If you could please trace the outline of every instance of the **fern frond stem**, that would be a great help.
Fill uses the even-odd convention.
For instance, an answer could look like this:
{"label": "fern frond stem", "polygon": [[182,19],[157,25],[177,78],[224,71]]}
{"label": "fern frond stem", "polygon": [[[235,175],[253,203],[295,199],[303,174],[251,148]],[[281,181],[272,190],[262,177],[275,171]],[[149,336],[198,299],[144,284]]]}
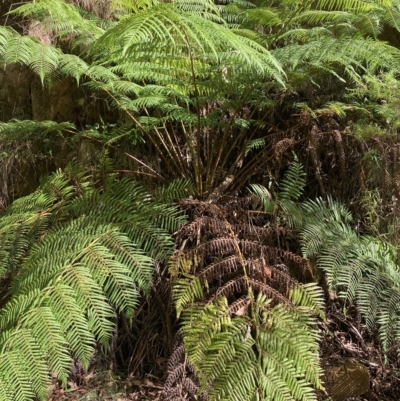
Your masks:
{"label": "fern frond stem", "polygon": [[[162,179],[164,178],[149,166],[139,159],[138,159],[129,153],[122,150],[117,147],[103,141],[97,138],[92,137],[87,135],[82,135],[83,138],[99,143],[103,145],[122,153],[129,158],[133,159],[135,161],[139,164],[147,168],[152,172],[156,175],[154,175],[143,173],[144,174],[155,177],[158,177]],[[63,131],[69,133],[73,135],[77,135],[77,133],[71,130],[65,129],[66,128],[61,128]],[[142,172],[137,172],[140,173]]]}
{"label": "fern frond stem", "polygon": [[244,168],[239,171],[235,181],[235,187],[232,189],[238,189],[244,186],[251,176],[256,172],[253,171],[260,171],[261,168],[268,163],[275,157],[273,156],[268,157],[268,158],[260,160],[260,159],[256,157],[251,160]]}
{"label": "fern frond stem", "polygon": [[168,129],[165,124],[164,122],[163,124],[163,128],[166,133],[167,138],[174,153],[176,158],[175,163],[175,165],[178,165],[181,176],[184,177],[186,176],[186,173],[183,160],[181,155],[179,151],[179,142],[178,142],[176,137],[174,128],[172,126],[171,129],[174,137],[175,143],[175,144],[171,137],[170,133]]}
{"label": "fern frond stem", "polygon": [[[175,154],[176,154],[177,161],[180,167],[180,171],[183,178],[188,176],[187,166],[185,166],[185,163],[180,150],[179,141],[176,134],[175,129],[171,123],[171,128],[169,131],[167,127],[163,122],[163,126],[169,140],[170,144],[173,149]],[[170,132],[172,132],[172,138]]]}
{"label": "fern frond stem", "polygon": [[[221,164],[221,167],[225,166],[231,153],[232,153],[235,148],[235,147],[239,140],[240,140],[244,137],[246,137],[247,141],[250,141],[253,137],[256,132],[255,128],[249,136],[247,136],[247,130],[246,128],[242,128],[239,132],[228,151],[227,151],[223,160]],[[246,147],[242,145],[240,153],[238,156],[236,161],[231,168],[231,171],[240,161],[241,158],[242,160],[246,151]],[[254,107],[248,119],[251,120],[254,115],[256,111],[257,107]]]}
{"label": "fern frond stem", "polygon": [[[147,138],[151,141],[153,145],[157,150],[160,156],[164,161],[167,167],[170,168],[170,164],[163,154],[159,148],[157,144],[152,137],[148,132],[133,115],[130,111],[130,110],[123,106],[118,100],[112,93],[106,89],[102,88],[118,105],[128,116],[138,127]],[[97,81],[93,79],[89,76],[93,81],[93,82],[97,83]]]}
{"label": "fern frond stem", "polygon": [[152,177],[156,177],[156,176],[152,174],[139,171],[124,169],[115,169],[111,170],[108,170],[112,173],[122,173],[137,174],[146,175]]}
{"label": "fern frond stem", "polygon": [[[195,160],[196,156],[196,153],[193,144],[193,132],[191,129],[189,134],[188,135],[186,128],[182,122],[181,124],[185,139],[185,143],[187,143],[188,144],[192,159],[193,160]],[[194,171],[195,177],[195,182],[197,182],[196,167],[195,169],[196,164],[194,162],[195,173]]]}
{"label": "fern frond stem", "polygon": [[[175,166],[182,175],[183,176],[184,176],[184,172],[181,167],[177,163],[178,160],[179,162],[179,157],[175,157],[171,154],[170,149],[176,154],[176,150],[174,144],[171,142],[170,137],[164,123],[164,127],[166,134],[166,136],[169,140],[171,146],[170,147],[165,143],[164,138],[164,137],[157,128],[153,128],[154,132],[156,133],[158,138],[162,144],[164,148],[168,154],[169,158],[171,159]],[[145,106],[144,110],[147,116],[150,116],[150,114]]]}
{"label": "fern frond stem", "polygon": [[[176,161],[175,159],[170,152],[170,149],[175,150],[175,149],[172,143],[171,146],[171,148],[168,147],[166,143],[165,145],[164,137],[163,136],[158,129],[157,127],[153,128],[153,129],[156,134],[156,135],[162,144],[168,155],[175,165],[175,167],[179,167],[176,165]],[[148,111],[146,107],[143,108],[143,109],[147,116],[150,117],[150,113]],[[168,139],[168,133],[166,130],[167,134],[166,135]]]}
{"label": "fern frond stem", "polygon": [[223,150],[229,136],[229,133],[231,128],[238,113],[242,107],[244,103],[254,89],[254,87],[248,89],[248,91],[244,97],[239,103],[236,109],[226,127],[221,141],[220,141],[218,149],[218,154],[215,161],[210,160],[210,164],[213,165],[210,174],[207,174],[208,185],[206,186],[209,188],[212,186],[216,172],[217,167],[219,167],[219,162],[222,156]]}
{"label": "fern frond stem", "polygon": [[[231,183],[225,181],[232,181],[228,178],[231,177],[237,178],[235,176],[238,170],[240,170],[241,165],[245,157],[246,150],[246,146],[240,146],[240,151],[236,158],[235,162],[231,165],[228,171],[225,175],[224,181],[212,192],[217,194],[220,192],[225,190]],[[254,129],[248,137],[247,132],[247,128],[243,127],[236,136],[231,146],[227,152],[225,152],[225,156],[220,166],[222,170],[228,162],[230,157],[238,142],[244,138],[246,138],[247,142],[251,141],[251,140],[256,133],[256,129]],[[256,111],[256,106],[251,113],[248,119],[252,118]]]}
{"label": "fern frond stem", "polygon": [[[177,152],[181,166],[182,166],[182,176],[186,178],[189,174],[188,173],[188,166],[186,165],[181,153],[178,149]],[[182,132],[184,137],[185,143],[190,144],[189,139],[185,126],[181,120],[181,124]],[[179,141],[176,132],[175,128],[171,122],[170,124],[173,134],[177,150],[178,148],[179,150]],[[163,125],[167,133],[169,132],[167,128],[164,123]],[[175,97],[174,99],[175,103],[178,107],[178,103]]]}
{"label": "fern frond stem", "polygon": [[[171,128],[170,131],[167,132],[172,132],[176,146],[178,155],[182,166],[183,176],[186,177],[188,176],[188,170],[181,152],[179,144],[180,142],[177,135],[176,130],[172,123],[170,124]],[[167,130],[167,128],[165,125],[165,130]]]}
{"label": "fern frond stem", "polygon": [[193,158],[193,160],[199,196],[203,196],[203,187],[201,171],[201,165],[200,142],[200,120],[201,122],[200,109],[199,94],[197,84],[192,49],[190,45],[189,39],[187,36],[187,31],[184,32],[185,36],[187,45],[189,49],[189,56],[190,60],[194,91],[197,107],[196,113],[197,115],[196,145],[196,163]]}
{"label": "fern frond stem", "polygon": [[242,266],[244,278],[245,278],[246,282],[248,281],[248,276],[246,268],[246,264],[245,259],[242,252],[240,248],[239,242],[236,236],[231,224],[228,221],[223,211],[221,211],[221,215],[229,231],[233,241],[239,257],[241,266]]}

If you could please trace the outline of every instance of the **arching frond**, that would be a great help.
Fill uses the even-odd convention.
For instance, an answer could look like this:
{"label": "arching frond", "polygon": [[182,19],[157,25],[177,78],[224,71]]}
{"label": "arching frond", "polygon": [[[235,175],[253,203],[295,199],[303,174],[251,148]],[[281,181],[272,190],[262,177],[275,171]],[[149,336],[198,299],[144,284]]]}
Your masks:
{"label": "arching frond", "polygon": [[155,260],[149,254],[166,258],[173,246],[167,230],[177,230],[182,218],[177,209],[155,201],[141,186],[129,180],[118,181],[112,178],[103,184],[103,194],[99,193],[92,180],[82,171],[73,173],[72,169],[66,172],[60,171],[46,179],[37,191],[14,202],[0,219],[0,243],[2,268],[4,273],[15,273],[8,293],[9,299],[0,311],[0,370],[3,386],[0,390],[12,399],[29,400],[34,398],[47,399],[50,373],[55,374],[65,385],[73,356],[87,368],[97,340],[107,347],[114,329],[114,317],[117,310],[131,318],[138,304],[139,295],[149,293],[152,284]]}
{"label": "arching frond", "polygon": [[304,219],[305,223],[302,229],[302,242],[303,254],[316,259],[317,265],[325,272],[330,288],[337,291],[341,297],[353,303],[357,303],[369,329],[378,326],[383,347],[386,352],[400,337],[400,332],[396,322],[399,315],[398,305],[400,293],[399,282],[400,269],[396,264],[396,252],[393,247],[383,243],[378,239],[367,237],[360,237],[349,224],[351,220],[350,214],[343,206],[329,198],[326,205],[321,199],[314,202],[309,201],[303,204],[308,216]]}
{"label": "arching frond", "polygon": [[86,38],[87,41],[92,41],[97,37],[101,35],[104,31],[92,20],[84,18],[78,7],[62,0],[40,0],[33,2],[25,3],[13,9],[10,13],[29,17],[40,22],[44,30],[53,32],[57,35],[79,35]]}
{"label": "arching frond", "polygon": [[[206,69],[209,73],[210,65],[225,65],[242,72],[249,71],[281,80],[281,70],[279,65],[266,49],[254,42],[238,36],[222,25],[218,25],[202,18],[189,13],[183,13],[170,5],[161,4],[137,14],[127,17],[114,27],[106,32],[97,42],[92,52],[99,52],[107,48],[109,53],[108,60],[114,62],[118,59],[129,59],[137,63],[142,56],[148,60],[152,53],[160,67],[167,66],[173,67],[173,61],[185,58],[195,63],[196,73],[201,74]],[[158,47],[153,46],[156,40]],[[150,74],[147,79],[152,80]]]}

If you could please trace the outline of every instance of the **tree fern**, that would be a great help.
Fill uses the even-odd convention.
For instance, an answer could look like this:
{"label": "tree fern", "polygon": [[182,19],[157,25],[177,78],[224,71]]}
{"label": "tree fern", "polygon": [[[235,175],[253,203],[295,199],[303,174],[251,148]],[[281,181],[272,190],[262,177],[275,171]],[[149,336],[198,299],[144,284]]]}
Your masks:
{"label": "tree fern", "polygon": [[[288,93],[321,85],[329,75],[350,87],[382,70],[398,71],[399,51],[376,38],[386,24],[395,26],[399,16],[398,3],[390,1],[337,1],[329,4],[325,1],[296,3],[280,2],[264,6],[242,0],[216,6],[210,0],[165,2],[150,1],[134,2],[126,0],[112,2],[111,21],[105,21],[65,1],[40,0],[17,7],[15,13],[34,19],[57,36],[71,44],[74,54],[63,54],[58,48],[41,44],[35,39],[19,35],[8,28],[0,29],[0,52],[6,63],[23,63],[33,68],[42,79],[49,74],[66,74],[85,84],[90,90],[105,93],[112,107],[120,111],[142,137],[156,149],[167,175],[192,179],[199,196],[215,198],[223,191],[245,182],[263,166],[258,161],[269,148],[260,146],[260,127],[270,125],[265,119],[257,122],[257,113],[271,113],[277,102],[262,99],[276,99],[277,92]],[[248,157],[250,147],[254,157]],[[234,138],[228,146],[227,138]],[[81,51],[79,58],[76,49]]]}

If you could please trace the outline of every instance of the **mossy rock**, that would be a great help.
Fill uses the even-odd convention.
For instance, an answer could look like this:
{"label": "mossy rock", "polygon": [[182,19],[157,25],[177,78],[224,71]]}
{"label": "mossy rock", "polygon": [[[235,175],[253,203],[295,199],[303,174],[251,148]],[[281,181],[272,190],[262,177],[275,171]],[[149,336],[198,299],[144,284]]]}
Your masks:
{"label": "mossy rock", "polygon": [[361,395],[370,389],[370,377],[368,369],[362,364],[354,358],[344,358],[333,366],[325,366],[325,387],[328,394],[332,399],[334,401],[342,401],[351,397],[355,397]]}

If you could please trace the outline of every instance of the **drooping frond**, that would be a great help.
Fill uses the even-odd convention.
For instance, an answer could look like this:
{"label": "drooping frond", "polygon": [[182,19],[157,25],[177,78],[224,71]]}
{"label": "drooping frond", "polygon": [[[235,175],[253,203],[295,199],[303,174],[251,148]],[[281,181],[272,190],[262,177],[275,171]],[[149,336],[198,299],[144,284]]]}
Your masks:
{"label": "drooping frond", "polygon": [[57,36],[72,35],[78,36],[81,43],[85,37],[86,43],[90,43],[102,34],[104,31],[101,27],[97,25],[95,20],[84,18],[80,9],[73,4],[60,0],[39,0],[37,1],[23,4],[18,7],[13,9],[10,13],[32,18],[34,20],[39,21],[42,27],[45,31],[52,32]]}
{"label": "drooping frond", "polygon": [[[315,326],[315,314],[324,319],[322,291],[316,284],[302,285],[289,275],[289,269],[308,271],[308,264],[306,260],[288,251],[277,247],[277,231],[257,227],[248,215],[249,223],[238,224],[235,219],[239,212],[243,217],[244,210],[228,214],[219,205],[194,203],[197,217],[178,231],[177,240],[181,247],[174,254],[169,263],[170,273],[175,277],[173,297],[177,314],[182,320],[181,332],[186,353],[200,383],[200,388],[193,387],[191,393],[198,396],[203,392],[212,400],[232,400],[255,399],[257,393],[263,399],[293,400],[316,399],[312,386],[320,387],[318,359],[315,353],[318,348],[318,336]],[[166,399],[171,396],[171,384],[180,382],[177,376],[185,378],[189,369],[181,364],[179,373],[171,370],[168,377],[168,389],[164,389]],[[292,324],[298,338],[308,338],[300,347],[296,341],[288,340],[287,331]],[[263,225],[272,218],[267,214]],[[190,207],[190,201],[184,204]]]}
{"label": "drooping frond", "polygon": [[[221,399],[232,400],[257,399],[257,395],[264,399],[271,399],[283,401],[291,399],[304,400],[316,400],[310,385],[320,386],[319,379],[317,331],[310,329],[311,319],[303,320],[300,312],[298,316],[283,305],[271,307],[267,297],[260,295],[255,299],[249,294],[246,304],[250,316],[232,315],[226,299],[222,298],[206,306],[192,306],[184,313],[182,333],[184,338],[185,348],[191,362],[197,370],[203,390],[209,389],[209,397],[213,400]],[[296,335],[287,336],[288,330]]]}
{"label": "drooping frond", "polygon": [[400,298],[399,278],[400,270],[396,262],[396,250],[391,246],[371,237],[360,237],[350,225],[351,215],[341,204],[329,198],[326,204],[321,200],[305,202],[304,208],[308,214],[302,231],[302,242],[303,254],[316,260],[317,266],[325,272],[330,288],[335,291],[343,298],[351,302],[357,303],[369,329],[378,326],[380,336],[385,353],[400,337],[400,332],[396,323],[399,315],[398,302]]}
{"label": "drooping frond", "polygon": [[133,14],[121,20],[115,27],[108,30],[96,43],[92,50],[93,54],[104,54],[100,60],[121,66],[129,64],[131,73],[141,74],[135,78],[179,88],[180,81],[189,85],[193,94],[193,79],[197,80],[197,90],[202,92],[203,79],[211,75],[223,81],[223,70],[229,70],[229,74],[254,74],[273,78],[282,82],[282,71],[279,65],[266,49],[255,42],[237,35],[222,24],[217,24],[192,13],[183,12],[168,4],[160,4],[137,14]]}
{"label": "drooping frond", "polygon": [[193,183],[186,179],[179,179],[175,180],[167,186],[163,186],[157,189],[156,193],[154,195],[155,200],[165,202],[165,203],[172,202],[183,199],[194,193]]}
{"label": "drooping frond", "polygon": [[5,305],[0,312],[0,364],[2,387],[1,392],[11,399],[22,400],[47,399],[50,372],[66,384],[72,358],[76,358],[87,368],[97,340],[106,348],[114,330],[114,318],[117,310],[131,319],[136,308],[141,294],[148,294],[152,283],[155,257],[166,258],[173,244],[167,232],[177,229],[183,219],[176,208],[157,202],[139,185],[129,180],[118,181],[114,178],[104,181],[101,194],[93,181],[84,173],[72,168],[64,172],[60,171],[47,178],[39,189],[30,195],[14,202],[0,219],[0,254],[2,274],[13,274]]}

